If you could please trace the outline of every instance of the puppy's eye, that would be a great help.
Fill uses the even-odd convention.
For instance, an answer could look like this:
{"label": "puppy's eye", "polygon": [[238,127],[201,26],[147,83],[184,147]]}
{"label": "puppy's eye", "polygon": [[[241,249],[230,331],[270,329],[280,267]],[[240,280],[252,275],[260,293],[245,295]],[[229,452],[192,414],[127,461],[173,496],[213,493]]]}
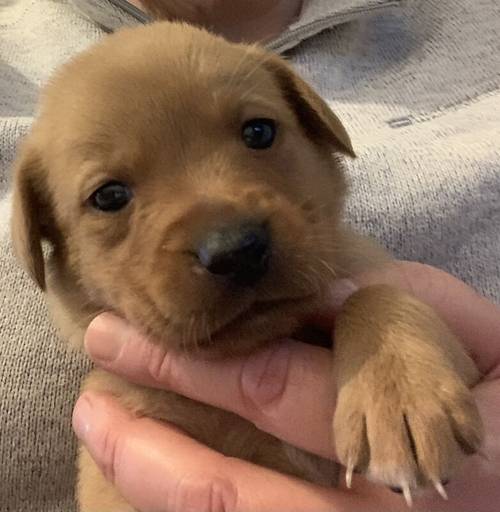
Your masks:
{"label": "puppy's eye", "polygon": [[125,207],[129,203],[132,198],[132,191],[127,185],[118,181],[110,181],[99,188],[90,196],[89,201],[92,207],[98,210],[106,212],[112,212],[117,211]]}
{"label": "puppy's eye", "polygon": [[272,146],[276,135],[276,124],[274,120],[265,118],[255,118],[257,119],[252,119],[244,123],[242,127],[242,138],[246,146],[252,149],[259,149],[257,150],[267,149]]}

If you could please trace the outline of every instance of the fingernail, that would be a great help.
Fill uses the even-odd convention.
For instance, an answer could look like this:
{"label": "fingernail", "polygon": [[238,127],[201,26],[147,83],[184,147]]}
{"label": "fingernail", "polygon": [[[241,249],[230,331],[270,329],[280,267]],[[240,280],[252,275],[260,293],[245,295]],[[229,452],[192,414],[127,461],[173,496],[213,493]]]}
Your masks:
{"label": "fingernail", "polygon": [[85,349],[94,361],[109,363],[117,358],[130,335],[130,326],[122,319],[110,313],[103,313],[95,318],[89,326],[85,335]]}
{"label": "fingernail", "polygon": [[330,297],[331,305],[335,309],[340,309],[343,304],[347,299],[350,296],[354,293],[359,290],[359,286],[355,284],[352,280],[346,278],[335,280],[330,289]]}
{"label": "fingernail", "polygon": [[85,441],[89,434],[93,407],[90,397],[87,395],[81,395],[74,408],[72,420],[73,428],[77,436],[80,440]]}
{"label": "fingernail", "polygon": [[283,392],[286,384],[290,357],[290,346],[287,341],[283,341],[249,357],[244,366],[242,378],[242,387],[245,395],[258,405],[262,407],[268,405],[278,398]]}

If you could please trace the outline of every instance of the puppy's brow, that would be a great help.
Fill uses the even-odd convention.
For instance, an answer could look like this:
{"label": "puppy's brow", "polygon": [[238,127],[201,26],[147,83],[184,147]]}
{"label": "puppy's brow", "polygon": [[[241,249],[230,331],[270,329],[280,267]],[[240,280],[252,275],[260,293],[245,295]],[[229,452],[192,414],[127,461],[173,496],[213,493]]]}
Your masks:
{"label": "puppy's brow", "polygon": [[90,171],[84,172],[80,175],[78,188],[80,197],[80,203],[84,203],[96,189],[110,179],[110,176],[101,171],[101,172],[92,171],[88,170]]}
{"label": "puppy's brow", "polygon": [[90,137],[83,137],[84,140],[80,140],[72,141],[71,146],[71,152],[75,154],[89,164],[95,160],[97,155],[105,155],[110,153],[111,145],[109,138],[109,130],[107,126],[103,126],[99,127],[99,119],[93,120],[94,126],[94,130]]}
{"label": "puppy's brow", "polygon": [[252,97],[244,97],[242,101],[242,106],[248,108],[253,108],[259,110],[263,110],[267,112],[274,113],[277,115],[277,111],[274,103],[265,98],[261,96],[254,96]]}

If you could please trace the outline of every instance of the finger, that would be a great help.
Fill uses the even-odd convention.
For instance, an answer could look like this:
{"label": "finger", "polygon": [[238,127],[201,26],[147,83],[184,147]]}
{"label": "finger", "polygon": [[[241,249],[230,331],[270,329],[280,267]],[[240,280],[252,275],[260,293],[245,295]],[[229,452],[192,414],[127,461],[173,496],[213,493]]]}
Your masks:
{"label": "finger", "polygon": [[388,284],[405,290],[432,307],[449,327],[463,341],[481,371],[485,376],[500,364],[500,307],[490,302],[464,283],[447,273],[434,267],[418,263],[401,261],[393,263],[382,269],[361,274],[348,281],[342,280],[332,291],[332,310],[323,314],[316,321],[324,326],[332,325],[335,312],[339,309],[344,301],[357,289],[377,284]]}
{"label": "finger", "polygon": [[115,485],[123,496],[131,505],[144,512],[184,512],[190,510],[199,512],[219,510],[227,512],[308,511],[351,512],[355,510],[378,510],[364,498],[350,492],[320,487],[237,459],[225,457],[194,441],[172,426],[144,418],[135,418],[109,397],[86,392],[78,401],[74,411],[73,422],[76,432],[105,476]]}
{"label": "finger", "polygon": [[[271,345],[265,350],[246,357],[235,358],[228,361],[214,361],[194,360],[182,355],[166,351],[163,347],[153,344],[123,320],[109,314],[103,314],[92,322],[86,334],[86,349],[95,362],[105,369],[125,377],[129,380],[147,386],[168,389],[193,399],[233,412],[255,424],[258,428],[298,447],[326,457],[334,457],[331,438],[331,424],[335,403],[335,392],[331,352],[327,350],[292,341],[285,341]],[[113,354],[104,353],[105,349],[112,349]]]}

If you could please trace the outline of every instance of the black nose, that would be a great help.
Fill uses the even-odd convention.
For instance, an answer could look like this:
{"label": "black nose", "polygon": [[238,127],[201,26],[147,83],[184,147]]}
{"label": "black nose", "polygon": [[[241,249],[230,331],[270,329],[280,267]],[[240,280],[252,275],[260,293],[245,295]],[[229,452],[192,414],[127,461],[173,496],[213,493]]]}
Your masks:
{"label": "black nose", "polygon": [[201,263],[210,273],[230,278],[234,283],[245,286],[252,286],[267,273],[270,251],[271,239],[267,225],[254,223],[245,223],[209,232],[198,248],[198,257]]}

